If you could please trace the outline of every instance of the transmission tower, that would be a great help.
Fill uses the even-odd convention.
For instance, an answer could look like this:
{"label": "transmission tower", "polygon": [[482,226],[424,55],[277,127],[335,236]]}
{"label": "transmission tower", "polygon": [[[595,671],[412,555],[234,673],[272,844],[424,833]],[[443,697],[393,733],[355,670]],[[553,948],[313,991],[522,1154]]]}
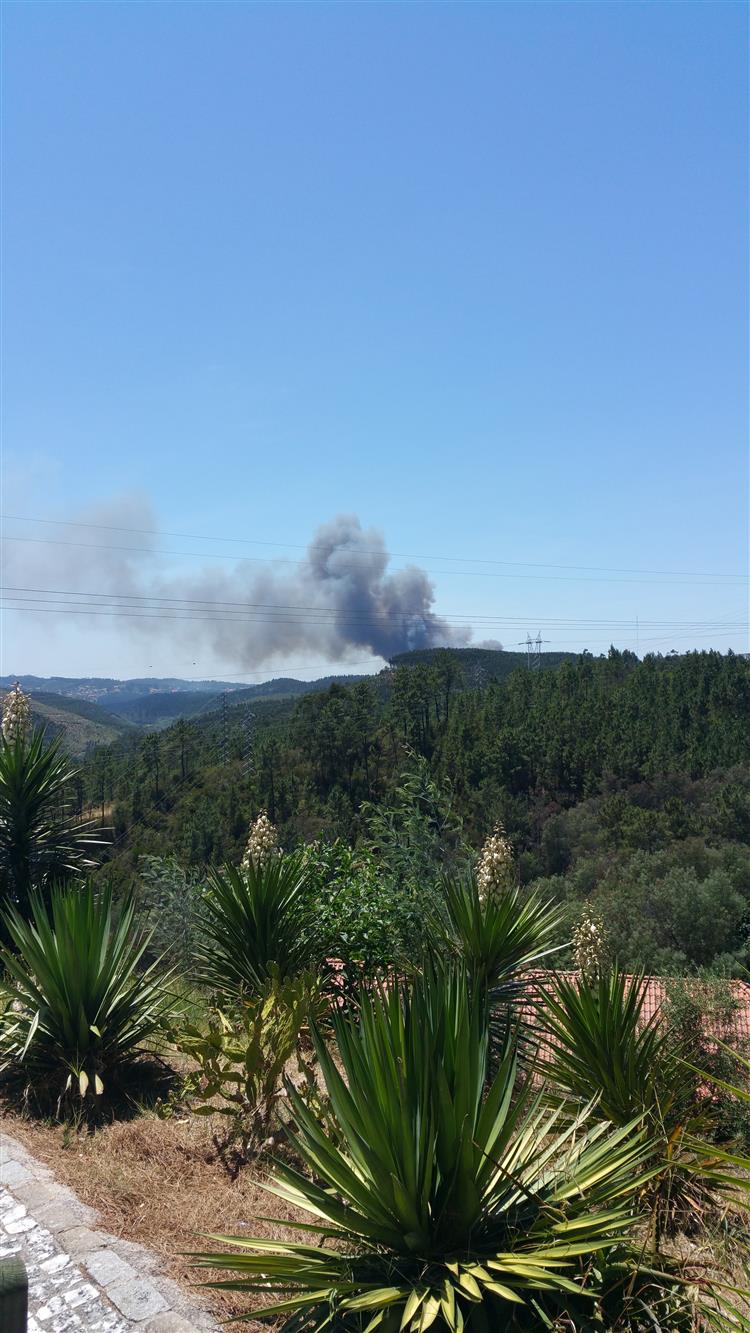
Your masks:
{"label": "transmission tower", "polygon": [[253,711],[247,710],[245,714],[244,725],[244,772],[247,779],[251,776],[254,766],[254,755],[253,751],[254,743],[254,729],[253,725],[256,715]]}
{"label": "transmission tower", "polygon": [[541,669],[541,664],[542,644],[550,642],[542,639],[540,630],[537,637],[533,639],[529,631],[525,640],[519,642],[519,646],[526,647],[527,663],[528,670],[537,670]]}
{"label": "transmission tower", "polygon": [[226,691],[221,694],[220,717],[219,756],[222,764],[226,765],[229,757],[229,733],[228,710],[228,699]]}

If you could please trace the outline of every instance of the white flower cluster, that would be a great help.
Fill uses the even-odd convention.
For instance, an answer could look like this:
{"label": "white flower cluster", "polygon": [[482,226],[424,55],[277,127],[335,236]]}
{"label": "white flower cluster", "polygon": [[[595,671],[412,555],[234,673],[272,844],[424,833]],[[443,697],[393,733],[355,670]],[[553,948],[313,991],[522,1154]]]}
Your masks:
{"label": "white flower cluster", "polygon": [[512,846],[506,835],[502,824],[498,823],[489,837],[485,840],[477,862],[477,880],[480,893],[483,897],[510,887],[515,881],[515,871]]}
{"label": "white flower cluster", "polygon": [[590,984],[597,982],[605,966],[607,955],[607,945],[603,919],[586,907],[577,926],[573,929],[572,942],[576,966],[584,981]]}
{"label": "white flower cluster", "polygon": [[2,708],[2,734],[6,741],[11,742],[25,735],[31,725],[31,710],[29,698],[22,691],[17,681],[8,694],[4,698]]}
{"label": "white flower cluster", "polygon": [[251,826],[241,867],[246,870],[251,864],[259,869],[264,867],[274,857],[280,854],[277,831],[265,811],[261,811]]}

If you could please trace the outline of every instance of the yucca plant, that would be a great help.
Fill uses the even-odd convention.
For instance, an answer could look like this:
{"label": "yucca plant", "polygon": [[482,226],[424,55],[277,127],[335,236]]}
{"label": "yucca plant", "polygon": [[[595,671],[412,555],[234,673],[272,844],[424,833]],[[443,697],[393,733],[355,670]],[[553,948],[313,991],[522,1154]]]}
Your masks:
{"label": "yucca plant", "polygon": [[650,1147],[636,1127],[591,1124],[585,1107],[570,1117],[545,1108],[527,1083],[517,1096],[516,1057],[510,1044],[488,1086],[488,1032],[486,1006],[462,966],[433,964],[409,989],[401,985],[364,996],[357,1026],[340,1015],[334,1024],[340,1067],[318,1034],[316,1047],[329,1098],[318,1118],[290,1086],[288,1092],[297,1132],[290,1136],[303,1168],[278,1163],[269,1190],[311,1218],[293,1225],[319,1236],[318,1244],[213,1236],[237,1252],[195,1255],[198,1263],[235,1274],[212,1285],[260,1294],[263,1303],[246,1317],[286,1315],[285,1330],[331,1329],[418,1333],[430,1327],[452,1330],[540,1329],[565,1311],[576,1327],[599,1328],[602,1292],[629,1273],[631,1293],[638,1280],[637,1266],[625,1235],[632,1224],[633,1200],[648,1178]]}
{"label": "yucca plant", "polygon": [[250,861],[241,868],[228,865],[221,870],[210,870],[205,896],[201,936],[196,951],[197,981],[233,1003],[243,996],[260,994],[275,974],[282,980],[296,975],[311,966],[310,947],[304,921],[305,868],[299,856],[276,856],[262,865]]}
{"label": "yucca plant", "polygon": [[476,874],[472,872],[462,877],[447,877],[442,881],[447,917],[446,948],[461,960],[478,995],[485,995],[489,1005],[493,1058],[503,1049],[511,1031],[515,1030],[519,1038],[518,1050],[523,1064],[533,1055],[537,1041],[537,994],[530,975],[559,947],[552,943],[561,925],[561,909],[534,892],[524,892],[516,886],[507,886],[482,894]]}
{"label": "yucca plant", "polygon": [[0,887],[3,904],[13,903],[26,914],[33,889],[45,892],[51,884],[80,873],[95,864],[92,854],[102,843],[101,833],[93,821],[80,821],[69,809],[70,783],[76,772],[61,750],[59,740],[47,741],[43,728],[29,735],[22,730],[13,738],[0,737]]}
{"label": "yucca plant", "polygon": [[643,1020],[646,986],[642,975],[629,977],[613,969],[592,982],[556,975],[544,995],[548,1041],[542,1066],[551,1100],[571,1099],[581,1104],[593,1104],[593,1113],[617,1126],[639,1121],[651,1141],[654,1160],[661,1164],[647,1191],[657,1244],[663,1233],[698,1225],[715,1204],[717,1189],[734,1198],[739,1181],[719,1170],[715,1146],[709,1141],[713,1126],[710,1106],[696,1103],[696,1083],[687,1070],[680,1047],[658,1015]]}
{"label": "yucca plant", "polygon": [[539,895],[512,886],[482,895],[473,872],[461,877],[444,877],[443,884],[448,920],[448,939],[462,959],[471,978],[481,990],[489,992],[495,1001],[515,999],[528,989],[527,971],[536,967],[557,948],[552,942],[561,922],[561,909]]}
{"label": "yucca plant", "polygon": [[170,974],[163,972],[159,961],[142,970],[141,961],[149,937],[139,938],[134,930],[134,902],[131,895],[124,901],[115,924],[109,887],[96,892],[91,884],[53,889],[48,907],[39,895],[32,895],[30,921],[13,907],[4,916],[12,947],[0,949],[0,968],[6,972],[1,989],[11,1003],[0,1019],[0,1071],[20,1079],[40,1101],[99,1100],[111,1081],[144,1054],[168,1018]]}
{"label": "yucca plant", "polygon": [[647,990],[643,974],[629,977],[613,968],[591,983],[580,977],[553,976],[543,992],[545,1026],[550,1040],[544,1070],[552,1085],[584,1102],[596,1100],[601,1116],[619,1125],[660,1108],[661,1114],[676,1112],[678,1118],[688,1110],[692,1082],[687,1079],[670,1035],[657,1014],[644,1021],[643,1012]]}

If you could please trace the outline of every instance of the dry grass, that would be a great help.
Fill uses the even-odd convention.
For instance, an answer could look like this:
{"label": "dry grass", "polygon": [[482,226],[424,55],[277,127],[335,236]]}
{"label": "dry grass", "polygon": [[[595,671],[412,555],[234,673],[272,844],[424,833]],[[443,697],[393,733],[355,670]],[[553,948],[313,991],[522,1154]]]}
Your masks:
{"label": "dry grass", "polygon": [[[247,1165],[233,1181],[219,1159],[212,1142],[212,1120],[190,1116],[161,1120],[150,1114],[79,1134],[6,1111],[2,1129],[19,1140],[85,1203],[99,1210],[102,1227],[122,1239],[143,1244],[160,1256],[164,1270],[186,1286],[200,1281],[203,1276],[181,1252],[197,1249],[220,1249],[217,1244],[203,1240],[201,1234],[208,1232],[302,1240],[302,1234],[253,1220],[260,1214],[272,1213],[300,1219],[259,1187],[266,1167]],[[220,1318],[246,1312],[254,1302],[237,1292],[206,1291],[199,1294]],[[254,1321],[241,1326],[259,1331],[270,1326]]]}

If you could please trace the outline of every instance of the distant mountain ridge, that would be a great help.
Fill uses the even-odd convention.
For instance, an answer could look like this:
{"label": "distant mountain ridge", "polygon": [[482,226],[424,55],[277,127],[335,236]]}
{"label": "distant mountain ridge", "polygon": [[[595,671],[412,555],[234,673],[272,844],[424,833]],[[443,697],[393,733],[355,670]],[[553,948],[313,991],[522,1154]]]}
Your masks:
{"label": "distant mountain ridge", "polygon": [[17,681],[25,692],[30,693],[41,691],[109,706],[155,693],[198,692],[220,693],[225,691],[245,688],[241,683],[215,681],[210,679],[193,681],[179,678],[135,678],[123,680],[115,678],[69,678],[56,676],[45,678],[32,675],[11,675],[0,677],[0,688],[7,689]]}
{"label": "distant mountain ridge", "polygon": [[331,676],[308,682],[289,678],[279,678],[256,685],[223,687],[218,690],[155,692],[112,706],[118,715],[144,727],[162,728],[181,718],[196,718],[202,714],[216,708],[222,695],[227,692],[231,706],[256,701],[291,699],[310,693],[326,690],[334,683],[354,683],[364,678],[360,676]]}
{"label": "distant mountain ridge", "polygon": [[[193,718],[216,707],[223,693],[230,695],[232,703],[290,698],[327,689],[334,683],[355,683],[364,677],[348,675],[330,675],[311,682],[281,677],[254,685],[209,680],[193,681],[176,678],[138,678],[120,681],[114,678],[46,678],[30,675],[7,675],[0,678],[0,693],[7,691],[17,681],[32,700],[32,710],[55,731],[63,729],[64,717],[51,716],[50,707],[70,717],[75,716],[110,730],[107,736],[91,737],[92,744],[104,743],[133,728],[163,728],[182,718]],[[73,753],[83,753],[78,740],[72,748]]]}
{"label": "distant mountain ridge", "polygon": [[[247,697],[266,697],[283,694],[304,694],[312,688],[323,689],[335,683],[355,683],[367,676],[336,673],[310,681],[301,681],[295,678],[276,677],[257,684],[209,679],[198,679],[147,677],[126,679],[90,677],[41,677],[29,674],[10,674],[0,677],[0,691],[9,689],[17,680],[26,693],[43,692],[98,704],[116,714],[125,715],[123,706],[144,698],[190,693],[213,697],[226,692],[241,693]],[[493,678],[501,678],[513,670],[527,665],[527,653],[490,648],[467,647],[445,649],[433,648],[410,651],[395,655],[391,660],[392,665],[413,665],[419,662],[429,663],[446,651],[450,651],[465,669],[480,666]],[[541,652],[541,666],[556,666],[565,660],[575,660],[578,654],[571,652]]]}

